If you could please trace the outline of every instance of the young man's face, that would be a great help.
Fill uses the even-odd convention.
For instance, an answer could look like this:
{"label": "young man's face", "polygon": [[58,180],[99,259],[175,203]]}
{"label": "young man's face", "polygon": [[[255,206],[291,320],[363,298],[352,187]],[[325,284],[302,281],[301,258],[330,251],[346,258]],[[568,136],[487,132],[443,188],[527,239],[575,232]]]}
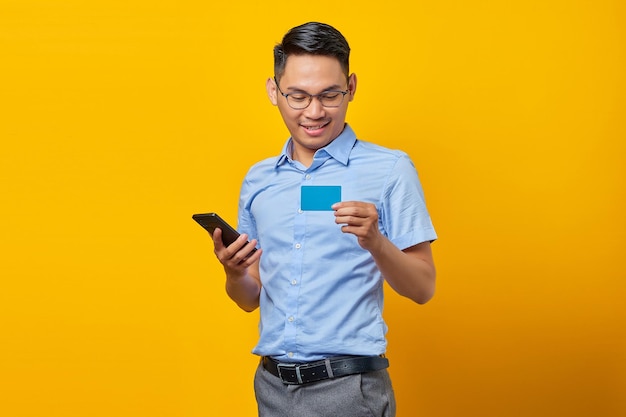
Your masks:
{"label": "young man's face", "polygon": [[318,99],[314,98],[306,109],[296,110],[289,106],[286,98],[281,95],[273,79],[268,80],[267,85],[268,94],[272,103],[277,105],[294,142],[293,157],[298,160],[312,157],[316,150],[327,145],[341,133],[344,127],[348,104],[353,99],[356,88],[356,77],[353,73],[347,80],[339,62],[336,58],[326,56],[310,55],[293,55],[288,57],[284,72],[278,81],[280,90],[285,94],[306,93],[314,95],[331,91],[348,91],[339,107],[324,107]]}

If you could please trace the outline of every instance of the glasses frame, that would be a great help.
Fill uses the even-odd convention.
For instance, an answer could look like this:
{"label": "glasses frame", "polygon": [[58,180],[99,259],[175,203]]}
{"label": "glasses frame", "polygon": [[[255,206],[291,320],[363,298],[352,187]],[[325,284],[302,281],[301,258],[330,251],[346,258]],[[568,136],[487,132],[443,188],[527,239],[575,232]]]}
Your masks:
{"label": "glasses frame", "polygon": [[[279,84],[275,75],[274,80],[276,85],[279,92],[286,100],[289,107],[295,110],[303,110],[309,107],[314,98],[317,98],[322,106],[326,108],[337,108],[341,106],[345,97],[350,91],[348,90],[328,90],[318,94],[312,95],[308,93],[304,92],[290,93],[285,93],[280,89]],[[330,93],[338,93],[342,94],[342,99],[339,104],[335,106],[333,105],[329,106],[324,104],[319,97]],[[308,96],[309,99],[307,103],[304,107],[293,107],[289,100],[289,96],[294,95],[303,95]]]}

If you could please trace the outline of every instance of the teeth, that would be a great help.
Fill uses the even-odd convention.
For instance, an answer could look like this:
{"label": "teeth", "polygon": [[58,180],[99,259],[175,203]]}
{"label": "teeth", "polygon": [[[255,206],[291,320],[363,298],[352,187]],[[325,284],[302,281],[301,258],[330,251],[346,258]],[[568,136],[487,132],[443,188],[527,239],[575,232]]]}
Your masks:
{"label": "teeth", "polygon": [[320,129],[326,125],[320,125],[318,126],[310,126],[304,127],[308,130],[315,130]]}

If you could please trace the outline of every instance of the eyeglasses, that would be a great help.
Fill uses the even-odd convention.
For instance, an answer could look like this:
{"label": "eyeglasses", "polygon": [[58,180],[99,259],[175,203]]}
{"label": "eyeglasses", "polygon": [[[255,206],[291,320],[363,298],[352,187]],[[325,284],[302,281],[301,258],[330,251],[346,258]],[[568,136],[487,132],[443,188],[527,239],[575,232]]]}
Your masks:
{"label": "eyeglasses", "polygon": [[349,90],[342,91],[340,90],[330,90],[314,95],[302,92],[290,93],[286,94],[282,92],[276,79],[274,76],[274,80],[281,95],[285,97],[289,106],[293,109],[298,110],[302,110],[307,108],[315,97],[318,99],[323,107],[330,108],[338,108],[342,103],[344,98],[349,92]]}

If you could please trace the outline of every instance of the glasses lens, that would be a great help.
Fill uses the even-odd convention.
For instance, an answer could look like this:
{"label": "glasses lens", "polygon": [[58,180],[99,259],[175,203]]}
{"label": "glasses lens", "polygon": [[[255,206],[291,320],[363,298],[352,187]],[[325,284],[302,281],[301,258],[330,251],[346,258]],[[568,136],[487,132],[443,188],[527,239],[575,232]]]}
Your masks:
{"label": "glasses lens", "polygon": [[307,108],[313,98],[309,94],[289,94],[287,97],[288,104],[294,109],[302,109]]}
{"label": "glasses lens", "polygon": [[343,101],[344,95],[342,92],[336,91],[325,93],[318,96],[320,101],[324,107],[339,107]]}
{"label": "glasses lens", "polygon": [[342,104],[344,97],[346,93],[339,91],[331,91],[329,92],[313,96],[306,94],[288,94],[286,97],[288,103],[291,108],[299,110],[307,108],[310,104],[314,96],[319,100],[323,107],[333,108],[338,107]]}

